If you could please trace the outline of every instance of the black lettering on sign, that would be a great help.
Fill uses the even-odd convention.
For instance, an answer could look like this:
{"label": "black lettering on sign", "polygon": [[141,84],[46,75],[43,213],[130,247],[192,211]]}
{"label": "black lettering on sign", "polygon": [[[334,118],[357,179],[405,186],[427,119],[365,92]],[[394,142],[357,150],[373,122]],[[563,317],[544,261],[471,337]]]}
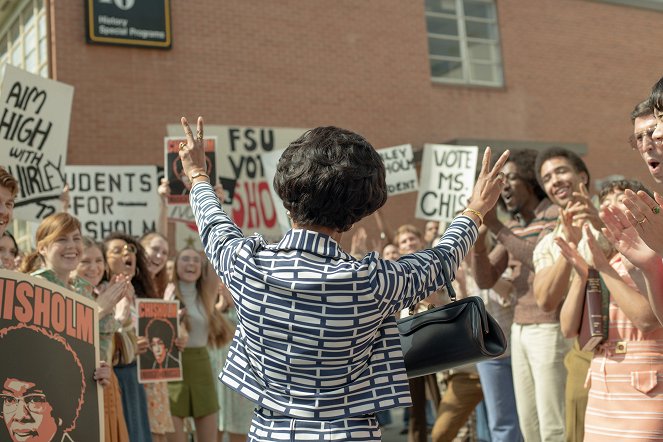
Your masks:
{"label": "black lettering on sign", "polygon": [[264,169],[260,155],[254,156],[243,156],[238,158],[234,158],[230,156],[228,158],[236,180],[239,180],[244,177],[251,179],[260,178],[264,177]]}
{"label": "black lettering on sign", "polygon": [[[42,167],[44,168],[31,165],[12,165],[7,166],[8,170],[19,182],[20,194],[22,199],[27,198],[33,195],[54,191],[59,188],[61,180],[58,166],[49,161]],[[18,205],[22,205],[26,202],[21,200]]]}
{"label": "black lettering on sign", "polygon": [[134,173],[130,172],[117,173],[111,174],[112,173],[97,172],[93,174],[84,172],[80,173],[72,173],[68,174],[67,181],[71,191],[82,192],[126,193],[131,192],[136,188],[143,192],[149,192],[153,190],[150,174],[145,173],[138,176]]}
{"label": "black lettering on sign", "polygon": [[77,195],[72,198],[72,208],[74,215],[79,216],[79,213],[94,215],[113,215],[112,205],[113,207],[113,198],[110,196],[100,196],[92,194],[93,195]]}
{"label": "black lettering on sign", "polygon": [[252,152],[258,149],[265,151],[272,151],[274,148],[274,134],[272,129],[260,128],[256,134],[256,129],[248,128],[242,130],[238,128],[230,128],[228,131],[229,137],[229,141],[231,152],[236,152],[240,147],[246,151]]}
{"label": "black lettering on sign", "polygon": [[460,193],[437,193],[433,191],[428,191],[423,194],[420,203],[420,210],[424,215],[441,219],[452,219],[456,214],[457,207],[458,208],[464,207],[467,203],[468,195]]}
{"label": "black lettering on sign", "polygon": [[385,163],[385,167],[387,171],[391,173],[395,173],[403,170],[403,171],[411,169],[413,162],[409,161],[406,159],[401,159],[399,160],[393,160]]}
{"label": "black lettering on sign", "polygon": [[20,82],[18,81],[13,84],[7,97],[6,104],[9,104],[13,99],[13,107],[24,111],[28,111],[28,106],[32,103],[36,103],[36,109],[34,109],[34,113],[39,114],[47,98],[47,92],[44,90],[40,90],[36,87],[22,86]]}
{"label": "black lettering on sign", "polygon": [[30,165],[37,166],[40,164],[43,157],[42,153],[31,150],[13,147],[11,147],[9,153],[10,158],[16,158],[20,163],[26,163]]}
{"label": "black lettering on sign", "polygon": [[453,167],[458,168],[471,169],[475,167],[471,160],[470,152],[466,151],[460,151],[444,149],[437,149],[433,151],[434,153],[434,158],[436,166],[441,167]]}
{"label": "black lettering on sign", "polygon": [[42,149],[49,135],[53,125],[53,122],[46,122],[40,118],[27,117],[8,108],[5,108],[0,119],[0,136],[9,141],[17,141],[32,147],[36,146],[38,150]]}
{"label": "black lettering on sign", "polygon": [[464,189],[463,173],[448,173],[450,174],[439,173],[438,180],[438,189],[441,190],[459,191]]}

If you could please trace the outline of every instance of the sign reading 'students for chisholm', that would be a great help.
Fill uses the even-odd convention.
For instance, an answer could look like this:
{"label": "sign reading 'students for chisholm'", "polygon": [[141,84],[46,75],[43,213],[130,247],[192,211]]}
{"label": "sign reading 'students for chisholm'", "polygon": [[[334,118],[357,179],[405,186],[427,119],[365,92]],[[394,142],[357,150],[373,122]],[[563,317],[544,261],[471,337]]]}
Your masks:
{"label": "sign reading 'students for chisholm'", "polygon": [[86,35],[88,43],[122,45],[169,49],[172,43],[170,9],[170,0],[86,0]]}

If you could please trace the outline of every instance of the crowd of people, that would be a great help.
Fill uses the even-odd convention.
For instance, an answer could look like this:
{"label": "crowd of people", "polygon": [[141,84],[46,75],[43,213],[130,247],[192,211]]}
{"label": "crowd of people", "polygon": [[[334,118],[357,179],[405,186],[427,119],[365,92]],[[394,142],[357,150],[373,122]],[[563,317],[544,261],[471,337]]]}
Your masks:
{"label": "crowd of people", "polygon": [[[624,179],[606,182],[594,197],[587,164],[575,153],[562,148],[508,151],[495,159],[487,148],[469,203],[442,233],[438,222],[427,222],[424,234],[410,223],[391,230],[379,212],[387,199],[384,164],[374,148],[358,134],[333,127],[315,128],[290,144],[278,163],[274,184],[293,226],[278,243],[268,243],[259,235],[245,237],[222,208],[221,188],[213,188],[205,171],[204,121],[198,118],[195,137],[186,119],[181,120],[187,141],[179,145],[183,171],[191,183],[190,199],[205,253],[189,248],[172,251],[165,231],[145,233],[140,239],[115,231],[98,243],[81,235],[81,222],[65,210],[43,219],[35,234],[36,249],[23,256],[8,230],[18,189],[16,179],[0,166],[0,263],[3,268],[45,279],[96,301],[99,310],[100,360],[93,377],[103,387],[105,436],[108,442],[184,441],[193,434],[199,442],[222,441],[226,432],[230,442],[290,440],[380,441],[380,426],[391,420],[389,409],[404,407],[408,442],[453,441],[474,410],[483,439],[495,442],[663,440],[663,197],[636,180]],[[479,295],[509,338],[508,352],[503,356],[435,375],[407,379],[395,320],[447,303],[445,266],[460,298]],[[140,384],[135,359],[153,344],[137,330],[137,298],[178,300],[182,332],[174,342],[181,351],[182,381]],[[663,183],[663,78],[633,111],[631,144],[657,183]],[[60,440],[66,429],[62,419],[36,427],[34,414],[44,407],[7,382],[2,387],[2,415],[12,440]],[[591,272],[600,275],[607,319],[606,336],[589,351],[580,337],[587,286]],[[340,247],[342,235],[367,216],[375,216],[382,240],[368,247],[366,230],[356,228],[349,254]],[[29,421],[31,438],[10,427]],[[167,182],[158,189],[165,198]]]}

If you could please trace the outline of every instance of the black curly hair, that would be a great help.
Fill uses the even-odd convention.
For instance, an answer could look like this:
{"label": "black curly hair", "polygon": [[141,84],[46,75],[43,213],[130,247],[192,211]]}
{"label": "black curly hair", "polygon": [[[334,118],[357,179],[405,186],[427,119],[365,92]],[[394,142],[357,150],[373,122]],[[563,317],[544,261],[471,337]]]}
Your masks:
{"label": "black curly hair", "polygon": [[[510,154],[507,163],[513,163],[516,168],[518,176],[527,184],[531,187],[534,193],[539,200],[546,198],[546,193],[540,185],[536,176],[535,167],[537,155],[537,151],[530,149],[513,149]],[[492,161],[493,166],[499,158],[496,154]],[[503,209],[504,208],[504,204],[501,198],[497,201]]]}
{"label": "black curly hair", "polygon": [[[0,385],[4,384],[7,379],[17,379],[35,384],[43,393],[53,409],[52,415],[56,420],[61,419],[58,431],[68,431],[74,428],[76,423],[83,400],[86,384],[81,364],[74,352],[62,337],[40,327],[21,325],[0,330]],[[49,360],[57,361],[57,364],[48,364],[48,370],[43,364]],[[65,390],[70,394],[61,394]],[[24,349],[19,352],[15,349]]]}
{"label": "black curly hair", "polygon": [[[125,233],[116,231],[111,233],[105,237],[102,244],[104,257],[108,262],[108,255],[107,244],[114,239],[124,240],[127,244],[131,244],[135,246],[137,251],[136,258],[136,272],[131,281],[137,297],[148,298],[161,298],[162,294],[157,293],[152,276],[148,271],[147,256],[143,246],[137,239]],[[103,281],[109,281],[109,277],[108,272],[105,272]]]}
{"label": "black curly hair", "polygon": [[612,193],[617,190],[623,191],[628,189],[634,191],[632,192],[637,192],[641,190],[645,192],[652,198],[654,198],[652,191],[647,188],[638,180],[633,180],[622,179],[618,180],[614,180],[603,183],[599,193],[599,201],[602,203],[606,196]]}
{"label": "black curly hair", "polygon": [[341,232],[349,230],[353,224],[374,212],[386,203],[387,195],[384,163],[371,144],[361,136],[351,131],[330,126],[316,128],[308,131],[289,145],[280,158],[274,180],[274,187],[294,222],[300,226],[322,226]]}

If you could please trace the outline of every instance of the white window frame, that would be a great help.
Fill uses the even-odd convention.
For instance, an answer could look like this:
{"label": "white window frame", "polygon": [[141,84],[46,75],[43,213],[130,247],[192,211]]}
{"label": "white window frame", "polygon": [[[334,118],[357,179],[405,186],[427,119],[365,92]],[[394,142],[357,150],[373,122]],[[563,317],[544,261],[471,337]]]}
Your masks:
{"label": "white window frame", "polygon": [[[425,11],[425,17],[435,17],[456,20],[458,31],[457,36],[452,36],[432,33],[427,31],[427,39],[436,38],[458,41],[460,48],[460,57],[443,56],[431,54],[429,49],[429,63],[431,60],[450,61],[460,61],[462,72],[462,78],[458,79],[454,78],[438,77],[433,77],[431,71],[431,80],[436,83],[483,86],[500,87],[504,87],[504,77],[499,32],[499,28],[497,18],[497,11],[495,11],[495,18],[491,19],[469,16],[470,21],[486,23],[494,23],[496,35],[495,39],[487,38],[468,37],[466,30],[466,19],[464,8],[463,0],[455,0],[456,13],[433,12]],[[469,42],[483,43],[493,45],[496,47],[492,61],[475,60],[471,60],[469,56]],[[494,81],[485,81],[472,79],[470,73],[470,65],[471,63],[491,66],[499,72],[498,78]],[[494,0],[486,0],[485,3],[492,3],[496,9]]]}
{"label": "white window frame", "polygon": [[659,11],[663,12],[663,0],[594,0],[595,2],[612,4],[625,6],[652,10]]}
{"label": "white window frame", "polygon": [[[4,76],[4,68],[7,64],[11,64],[22,69],[28,70],[26,66],[26,36],[29,30],[26,27],[26,10],[32,9],[35,43],[34,49],[36,59],[35,68],[28,71],[46,78],[50,77],[48,23],[47,4],[47,0],[23,0],[17,4],[15,9],[0,28],[0,45],[5,44],[5,52],[0,58],[0,77]],[[18,41],[20,41],[20,48],[19,63],[12,63],[12,56]],[[18,40],[12,40],[11,33],[17,24],[18,26]],[[45,40],[46,48],[43,57],[40,51],[40,44]],[[39,24],[43,19],[43,30]]]}

